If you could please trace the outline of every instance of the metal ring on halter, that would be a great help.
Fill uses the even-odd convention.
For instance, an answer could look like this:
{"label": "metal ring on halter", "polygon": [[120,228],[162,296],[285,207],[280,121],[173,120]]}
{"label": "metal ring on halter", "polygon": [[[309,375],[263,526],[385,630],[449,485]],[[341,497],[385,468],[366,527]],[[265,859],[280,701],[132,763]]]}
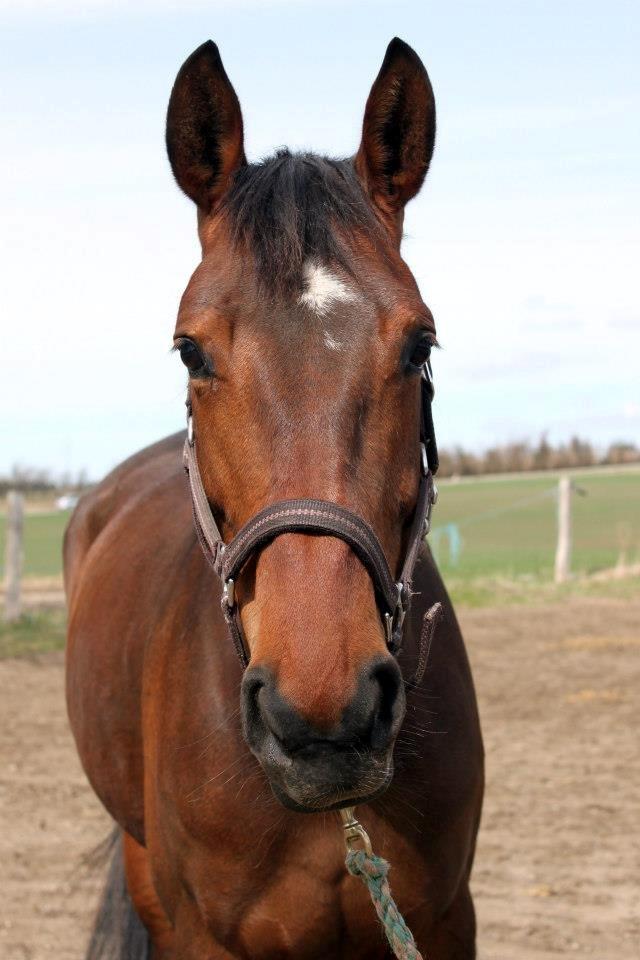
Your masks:
{"label": "metal ring on halter", "polygon": [[223,601],[230,609],[234,607],[235,603],[235,582],[233,578],[230,578],[224,582],[223,589]]}
{"label": "metal ring on halter", "polygon": [[435,387],[431,365],[429,358],[423,365],[421,374],[423,379],[428,385],[430,397],[430,400],[433,401],[435,394]]}
{"label": "metal ring on halter", "polygon": [[384,612],[384,624],[386,640],[389,648],[392,652],[397,645],[396,638],[401,635],[408,605],[405,584],[397,581],[396,585],[398,593],[396,605],[392,613]]}
{"label": "metal ring on halter", "polygon": [[426,445],[423,441],[420,444],[421,466],[422,472],[425,477],[429,471],[429,466]]}
{"label": "metal ring on halter", "polygon": [[426,537],[429,533],[431,529],[431,524],[433,509],[438,499],[438,489],[434,481],[432,484],[432,489],[424,524],[424,536]]}

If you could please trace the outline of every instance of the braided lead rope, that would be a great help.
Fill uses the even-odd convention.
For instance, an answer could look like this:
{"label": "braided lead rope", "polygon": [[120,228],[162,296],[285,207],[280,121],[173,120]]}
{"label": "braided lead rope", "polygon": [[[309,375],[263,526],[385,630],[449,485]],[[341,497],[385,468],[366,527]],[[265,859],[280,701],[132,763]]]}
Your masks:
{"label": "braided lead rope", "polygon": [[397,960],[424,960],[418,950],[413,937],[392,897],[387,877],[389,862],[375,855],[367,853],[363,850],[348,850],[346,857],[346,867],[350,874],[361,879],[366,885],[379,918],[384,928],[387,939]]}
{"label": "braided lead rope", "polygon": [[[373,854],[369,838],[363,827],[355,818],[353,808],[345,808],[340,811],[343,824],[347,849],[345,861],[348,872],[353,876],[361,879],[368,889],[377,914],[382,924],[391,949],[398,960],[424,960],[418,949],[413,936],[393,899],[387,877],[390,866],[387,861]],[[363,849],[358,849],[355,844],[362,844]]]}

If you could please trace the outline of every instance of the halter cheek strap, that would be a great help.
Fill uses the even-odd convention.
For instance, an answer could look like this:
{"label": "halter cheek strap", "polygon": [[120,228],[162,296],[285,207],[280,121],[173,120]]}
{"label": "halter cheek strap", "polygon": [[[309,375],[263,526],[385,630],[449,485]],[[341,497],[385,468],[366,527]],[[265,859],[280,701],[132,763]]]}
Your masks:
{"label": "halter cheek strap", "polygon": [[[429,532],[432,508],[437,498],[437,490],[433,478],[438,462],[431,410],[434,392],[430,366],[427,362],[423,368],[421,393],[420,485],[406,552],[399,580],[394,580],[381,544],[371,526],[355,513],[333,502],[313,499],[303,499],[279,501],[265,508],[249,520],[229,543],[225,544],[208,502],[198,466],[190,405],[188,400],[188,427],[183,456],[183,463],[189,479],[195,528],[204,554],[223,584],[222,609],[235,647],[244,668],[248,665],[249,657],[235,595],[235,582],[244,565],[254,553],[282,534],[295,532],[337,537],[347,543],[363,564],[372,580],[389,650],[396,657],[402,647],[403,624],[409,607],[414,570],[425,535]],[[443,609],[438,602],[424,616],[417,671],[411,682],[419,683],[425,671],[429,644]]]}

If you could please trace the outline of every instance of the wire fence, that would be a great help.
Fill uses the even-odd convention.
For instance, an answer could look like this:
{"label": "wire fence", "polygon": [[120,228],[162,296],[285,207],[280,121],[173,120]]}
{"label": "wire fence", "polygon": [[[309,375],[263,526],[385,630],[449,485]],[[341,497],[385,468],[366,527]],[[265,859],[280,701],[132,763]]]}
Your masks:
{"label": "wire fence", "polygon": [[[558,478],[545,476],[526,477],[463,482],[447,481],[440,484],[440,496],[429,541],[435,557],[443,572],[466,578],[496,575],[517,577],[526,575],[552,579],[558,538]],[[594,471],[573,477],[573,489],[585,495],[571,497],[571,571],[578,575],[640,561],[640,471],[598,473]]]}

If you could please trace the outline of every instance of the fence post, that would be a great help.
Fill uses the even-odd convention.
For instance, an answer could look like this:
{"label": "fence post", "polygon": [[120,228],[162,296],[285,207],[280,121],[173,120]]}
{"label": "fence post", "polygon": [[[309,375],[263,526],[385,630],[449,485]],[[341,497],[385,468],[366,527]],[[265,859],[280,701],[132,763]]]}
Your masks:
{"label": "fence post", "polygon": [[558,532],[555,562],[555,573],[554,578],[556,583],[564,582],[569,579],[570,573],[571,551],[571,497],[572,487],[570,477],[562,476],[559,481],[558,490]]}
{"label": "fence post", "polygon": [[23,558],[23,528],[24,506],[23,494],[11,490],[7,495],[5,566],[5,603],[4,618],[7,623],[17,620],[21,614],[21,581]]}

